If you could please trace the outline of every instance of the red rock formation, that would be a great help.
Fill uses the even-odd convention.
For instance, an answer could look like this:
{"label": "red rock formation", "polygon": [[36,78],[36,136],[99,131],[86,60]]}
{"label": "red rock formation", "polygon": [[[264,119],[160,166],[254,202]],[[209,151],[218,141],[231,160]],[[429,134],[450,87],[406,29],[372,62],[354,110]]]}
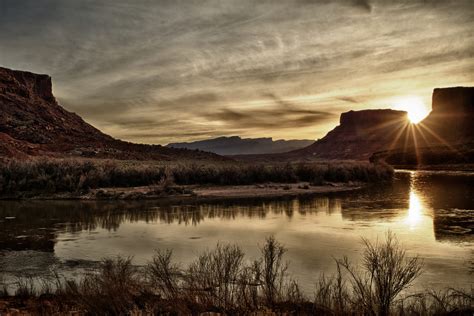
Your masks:
{"label": "red rock formation", "polygon": [[418,142],[406,148],[399,147],[392,150],[376,152],[371,158],[372,161],[378,161],[382,160],[395,165],[449,164],[467,164],[474,163],[474,87],[455,87],[453,88],[443,88],[434,90],[432,100],[432,111],[429,116],[416,126],[414,136]]}
{"label": "red rock formation", "polygon": [[50,76],[20,71],[16,71],[0,67],[0,157],[14,157],[21,158],[29,156],[45,155],[62,157],[67,156],[80,156],[104,158],[131,159],[174,159],[178,158],[197,159],[224,159],[216,155],[195,151],[167,148],[157,145],[139,145],[117,140],[93,127],[76,114],[67,111],[58,104],[52,92],[52,85]]}
{"label": "red rock formation", "polygon": [[397,146],[406,139],[406,135],[409,126],[406,112],[390,110],[365,110],[361,111],[352,111],[342,114],[340,120],[340,125],[330,132],[323,138],[317,141],[310,146],[298,151],[292,152],[297,155],[309,156],[313,158],[330,159],[355,159],[366,160],[376,151],[388,149],[392,146]]}
{"label": "red rock formation", "polygon": [[473,141],[474,137],[474,87],[455,87],[451,88],[442,88],[434,89],[432,99],[432,111],[428,117],[420,123],[420,128],[429,139],[433,145],[441,145],[443,140],[453,145]]}
{"label": "red rock formation", "polygon": [[[406,113],[392,110],[378,110],[350,111],[341,115],[340,125],[314,144],[295,153],[301,156],[309,156],[326,159],[367,159],[377,152],[392,151],[394,156],[401,157],[406,161],[423,160],[423,152],[428,160],[442,162],[441,155],[453,162],[469,162],[471,144],[474,142],[474,87],[455,87],[449,88],[435,89],[433,93],[432,106],[432,111],[429,116],[417,125],[409,124]],[[464,154],[460,154],[454,147],[459,148]],[[414,159],[417,153],[419,157]]]}

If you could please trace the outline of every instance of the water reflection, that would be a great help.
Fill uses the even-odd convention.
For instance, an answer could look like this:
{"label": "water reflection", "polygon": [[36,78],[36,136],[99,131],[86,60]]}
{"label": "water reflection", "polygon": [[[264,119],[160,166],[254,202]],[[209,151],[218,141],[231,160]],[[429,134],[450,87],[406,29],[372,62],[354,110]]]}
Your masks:
{"label": "water reflection", "polygon": [[178,259],[185,261],[197,252],[213,246],[218,241],[239,243],[249,255],[258,253],[258,243],[272,233],[288,247],[293,269],[302,279],[314,277],[314,271],[331,271],[334,256],[348,255],[356,258],[360,253],[360,236],[375,238],[388,229],[395,231],[412,253],[420,253],[428,262],[427,282],[441,282],[455,278],[460,282],[466,282],[466,275],[474,248],[474,192],[472,175],[452,175],[416,172],[397,173],[393,183],[353,193],[294,199],[232,201],[209,203],[192,203],[188,201],[170,204],[147,201],[80,202],[74,201],[50,201],[0,202],[0,268],[13,274],[23,273],[27,266],[32,273],[43,273],[54,267],[76,270],[105,256],[118,254],[134,255],[138,262],[146,263],[155,248],[174,248]]}
{"label": "water reflection", "polygon": [[423,206],[421,201],[419,197],[415,191],[411,191],[410,193],[409,202],[409,206],[407,215],[405,219],[405,222],[409,225],[410,229],[414,229],[420,223],[423,218]]}
{"label": "water reflection", "polygon": [[[473,194],[470,182],[474,177],[458,178],[455,188],[452,181],[448,181],[449,188],[441,194],[440,186],[446,186],[439,179],[439,175],[409,172],[398,174],[395,182],[389,185],[351,194],[323,197],[267,201],[249,200],[241,202],[227,202],[200,204],[161,205],[151,201],[139,202],[126,202],[26,201],[22,202],[6,201],[0,203],[0,250],[30,250],[53,251],[57,235],[63,233],[76,233],[101,229],[117,231],[123,223],[133,223],[137,222],[152,223],[158,222],[188,226],[195,226],[207,220],[218,219],[229,221],[234,221],[244,217],[251,219],[264,219],[270,216],[284,216],[290,221],[296,214],[307,216],[322,213],[353,222],[363,223],[368,221],[382,223],[399,221],[411,230],[424,230],[428,234],[434,234],[435,239],[467,240],[472,241],[473,233]],[[462,209],[469,205],[471,209]],[[466,193],[461,196],[460,191]]]}

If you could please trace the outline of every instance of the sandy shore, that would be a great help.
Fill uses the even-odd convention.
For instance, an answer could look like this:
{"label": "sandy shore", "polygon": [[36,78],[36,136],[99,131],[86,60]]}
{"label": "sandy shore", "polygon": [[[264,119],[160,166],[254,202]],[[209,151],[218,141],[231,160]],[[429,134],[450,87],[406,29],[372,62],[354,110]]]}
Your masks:
{"label": "sandy shore", "polygon": [[296,184],[278,184],[256,185],[230,186],[222,186],[200,187],[193,190],[197,197],[210,198],[248,198],[269,197],[294,196],[340,192],[350,191],[359,189],[363,186],[359,184],[330,184],[319,186],[311,186],[306,183],[298,183]]}
{"label": "sandy shore", "polygon": [[85,194],[69,193],[64,193],[48,195],[28,196],[4,197],[4,199],[23,199],[46,200],[69,200],[73,199],[80,200],[146,200],[187,199],[202,200],[225,199],[264,198],[296,196],[311,195],[352,191],[362,188],[365,184],[357,183],[329,183],[322,185],[315,186],[302,182],[286,184],[275,183],[250,185],[230,186],[173,186],[165,188],[157,186],[150,186],[119,188],[106,188],[94,189]]}

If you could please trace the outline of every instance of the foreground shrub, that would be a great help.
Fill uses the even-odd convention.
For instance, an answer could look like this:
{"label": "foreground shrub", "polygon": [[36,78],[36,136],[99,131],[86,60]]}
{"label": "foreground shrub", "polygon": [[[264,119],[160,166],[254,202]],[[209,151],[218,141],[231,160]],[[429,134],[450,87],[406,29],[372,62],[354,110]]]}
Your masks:
{"label": "foreground shrub", "polygon": [[346,256],[343,260],[337,260],[338,271],[341,271],[341,267],[348,272],[351,289],[352,299],[355,300],[352,304],[356,304],[363,310],[364,314],[385,316],[389,314],[395,300],[400,293],[412,284],[412,282],[421,274],[422,263],[418,257],[411,258],[407,258],[405,250],[402,249],[394,235],[388,231],[385,242],[372,244],[369,240],[364,239],[365,248],[362,266],[362,271],[358,271],[349,261]]}
{"label": "foreground shrub", "polygon": [[101,264],[100,270],[96,273],[87,274],[79,283],[67,283],[66,293],[91,315],[124,315],[129,313],[135,306],[135,298],[139,296],[142,287],[137,268],[131,264],[131,258],[124,258],[118,257],[114,259],[104,259]]}
{"label": "foreground shrub", "polygon": [[44,295],[48,295],[48,306],[56,302],[52,308],[41,305],[41,313],[48,314],[53,310],[63,314],[73,310],[92,315],[136,315],[151,314],[186,315],[214,312],[243,315],[265,313],[308,315],[471,315],[474,311],[474,292],[450,289],[438,292],[430,290],[410,295],[402,294],[421,273],[422,264],[418,257],[408,258],[393,234],[388,233],[385,241],[373,243],[364,240],[365,250],[361,265],[354,266],[345,258],[336,261],[337,273],[332,277],[321,276],[316,285],[315,297],[313,302],[300,291],[298,284],[287,272],[287,265],[284,261],[285,248],[271,236],[262,247],[260,258],[248,261],[239,246],[218,244],[216,248],[204,252],[188,265],[183,266],[173,262],[171,251],[157,251],[151,261],[143,269],[133,266],[130,258],[104,259],[98,271],[88,274],[80,281],[58,281],[39,290],[34,289],[30,278],[20,284],[24,287],[16,293],[21,296],[21,304],[36,295],[40,295],[39,302]]}

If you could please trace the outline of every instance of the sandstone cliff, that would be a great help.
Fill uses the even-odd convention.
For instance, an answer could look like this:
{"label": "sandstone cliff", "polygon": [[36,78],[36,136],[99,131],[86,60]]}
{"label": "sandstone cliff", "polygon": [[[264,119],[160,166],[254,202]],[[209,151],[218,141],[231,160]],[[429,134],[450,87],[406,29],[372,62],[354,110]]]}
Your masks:
{"label": "sandstone cliff", "polygon": [[59,105],[52,92],[52,82],[49,76],[36,74],[28,72],[12,70],[0,67],[0,157],[11,157],[22,158],[43,155],[59,157],[76,156],[125,159],[174,159],[178,158],[195,159],[224,159],[214,154],[180,149],[167,148],[160,146],[134,144],[114,139],[87,123],[79,116],[66,110]]}
{"label": "sandstone cliff", "polygon": [[452,144],[457,144],[469,142],[474,140],[474,87],[455,87],[451,88],[442,88],[434,89],[432,97],[432,111],[428,117],[419,124],[422,131],[429,129],[423,133],[428,137],[430,142],[436,145],[443,141],[443,140]]}
{"label": "sandstone cliff", "polygon": [[433,90],[432,103],[432,111],[428,116],[414,128],[414,135],[410,138],[416,138],[417,143],[404,148],[400,146],[391,150],[380,151],[375,153],[371,158],[372,161],[384,161],[396,165],[420,165],[443,164],[467,164],[474,163],[474,87],[454,87],[452,88],[441,88]]}
{"label": "sandstone cliff", "polygon": [[323,138],[317,141],[309,147],[293,152],[293,154],[307,156],[314,158],[329,159],[355,159],[366,160],[375,152],[399,145],[401,141],[406,139],[406,134],[408,131],[408,122],[407,113],[402,111],[388,110],[364,110],[360,111],[352,111],[342,114],[340,120],[340,125],[330,132]]}

